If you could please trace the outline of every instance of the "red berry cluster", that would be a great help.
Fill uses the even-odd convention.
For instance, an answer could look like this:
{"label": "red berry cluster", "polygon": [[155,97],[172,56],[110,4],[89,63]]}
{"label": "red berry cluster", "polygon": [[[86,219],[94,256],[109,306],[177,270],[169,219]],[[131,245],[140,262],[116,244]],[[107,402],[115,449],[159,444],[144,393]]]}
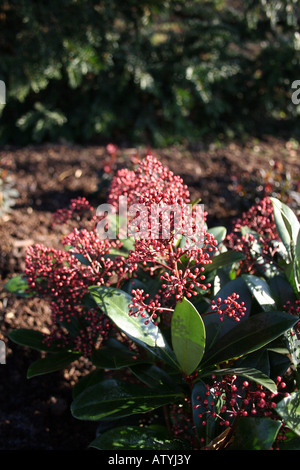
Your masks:
{"label": "red berry cluster", "polygon": [[[39,244],[29,247],[25,261],[26,265],[25,270],[29,292],[34,294],[48,302],[52,313],[52,329],[50,337],[46,337],[48,342],[54,341],[62,347],[71,346],[76,350],[81,351],[85,356],[89,356],[96,343],[106,338],[111,328],[106,316],[100,312],[96,306],[86,306],[85,301],[88,291],[88,287],[94,285],[110,285],[112,278],[116,277],[120,280],[128,277],[130,270],[125,263],[125,259],[121,256],[109,257],[110,250],[117,245],[106,240],[99,240],[95,231],[75,230],[62,240],[66,250],[51,249]],[[69,335],[68,330],[71,326],[74,334]]]}
{"label": "red berry cluster", "polygon": [[171,171],[152,155],[148,155],[144,160],[140,162],[136,170],[120,169],[112,180],[108,202],[118,208],[119,196],[127,196],[129,205],[137,203],[149,206],[156,204],[163,203],[168,205],[179,204],[186,204],[190,202],[190,195],[187,186],[183,184],[183,180]]}
{"label": "red berry cluster", "polygon": [[217,310],[217,312],[220,316],[220,320],[223,321],[225,315],[226,317],[232,318],[236,321],[239,322],[244,315],[247,309],[246,308],[244,302],[238,303],[239,295],[233,292],[232,295],[223,300],[219,298],[215,301],[214,299],[211,304],[211,310]]}
{"label": "red berry cluster", "polygon": [[[241,271],[247,273],[251,273],[255,272],[257,261],[257,250],[255,245],[259,243],[259,251],[260,255],[263,259],[272,263],[277,250],[276,246],[273,242],[279,240],[273,213],[273,206],[270,199],[266,197],[252,206],[248,211],[242,214],[242,217],[237,219],[232,230],[227,236],[224,243],[227,247],[236,251],[240,251],[245,254],[246,258],[240,262]],[[242,235],[240,230],[244,227],[248,227],[251,232]]]}
{"label": "red berry cluster", "polygon": [[154,299],[149,299],[149,293],[144,293],[144,289],[136,289],[132,290],[132,297],[133,295],[132,301],[129,305],[129,315],[140,316],[144,318],[147,325],[150,320],[155,323],[158,316],[158,313],[162,313],[164,309],[163,309],[159,300],[161,298],[157,295]]}
{"label": "red berry cluster", "polygon": [[67,208],[58,209],[55,213],[53,217],[53,226],[65,224],[70,221],[73,221],[77,223],[84,217],[89,217],[93,216],[94,212],[94,208],[90,204],[88,200],[84,197],[72,198],[69,205]]}
{"label": "red berry cluster", "polygon": [[199,403],[193,405],[194,410],[200,409],[198,417],[204,427],[210,418],[217,420],[220,426],[228,427],[232,427],[239,417],[253,416],[260,417],[267,417],[273,419],[280,419],[275,410],[278,397],[289,396],[284,391],[286,384],[279,375],[276,380],[278,392],[274,393],[268,390],[261,385],[247,380],[237,382],[237,375],[226,375],[220,379],[213,375],[211,384],[205,384],[206,389],[205,398],[198,396],[196,397]]}

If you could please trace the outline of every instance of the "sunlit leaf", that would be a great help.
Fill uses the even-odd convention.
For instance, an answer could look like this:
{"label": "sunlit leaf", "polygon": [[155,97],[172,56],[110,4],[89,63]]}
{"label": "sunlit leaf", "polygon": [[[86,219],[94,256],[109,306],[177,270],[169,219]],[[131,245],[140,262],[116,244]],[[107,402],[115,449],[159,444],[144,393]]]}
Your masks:
{"label": "sunlit leaf", "polygon": [[232,443],[229,448],[231,450],[270,450],[277,436],[279,430],[281,426],[281,422],[268,418],[240,417],[237,424]]}
{"label": "sunlit leaf", "polygon": [[245,274],[241,276],[244,280],[250,291],[256,299],[259,304],[262,308],[262,309],[266,311],[271,310],[276,310],[276,302],[273,296],[273,294],[266,280],[260,277],[253,275]]}
{"label": "sunlit leaf", "polygon": [[267,344],[284,333],[286,331],[292,328],[298,319],[286,313],[274,311],[269,311],[253,315],[239,323],[215,343],[213,348],[209,350],[205,354],[201,363],[201,367],[205,367],[242,356],[258,349]]}
{"label": "sunlit leaf", "polygon": [[90,446],[99,450],[117,450],[121,451],[133,449],[152,450],[186,450],[191,448],[189,443],[175,438],[171,438],[167,429],[161,426],[149,426],[145,427],[133,426],[123,426],[119,427],[116,427],[103,433],[91,442]]}
{"label": "sunlit leaf", "polygon": [[71,407],[71,411],[73,416],[78,419],[87,420],[114,419],[139,413],[145,413],[160,407],[169,403],[173,403],[183,398],[183,394],[176,391],[172,391],[168,388],[162,387],[155,389],[137,385],[114,379],[107,379],[102,382],[86,389],[73,400]]}
{"label": "sunlit leaf", "polygon": [[140,315],[129,315],[129,305],[133,298],[127,293],[117,288],[102,286],[94,286],[89,288],[90,292],[98,306],[117,326],[123,332],[134,341],[158,356],[162,359],[168,361],[177,367],[176,361],[173,353],[159,329],[154,323],[150,321],[146,323],[144,318]]}
{"label": "sunlit leaf", "polygon": [[197,367],[203,356],[205,348],[205,328],[201,317],[195,307],[184,297],[182,301],[177,303],[171,321],[171,330],[172,346],[178,361],[183,371],[186,375],[190,375]]}
{"label": "sunlit leaf", "polygon": [[287,427],[300,437],[300,392],[297,391],[292,393],[288,396],[284,398],[277,404],[276,409],[277,413],[282,417]]}

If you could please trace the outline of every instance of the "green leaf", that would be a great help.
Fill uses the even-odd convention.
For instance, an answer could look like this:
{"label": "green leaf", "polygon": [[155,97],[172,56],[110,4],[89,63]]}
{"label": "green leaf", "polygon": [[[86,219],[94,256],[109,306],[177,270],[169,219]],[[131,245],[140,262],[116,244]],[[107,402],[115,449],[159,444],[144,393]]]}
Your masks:
{"label": "green leaf", "polygon": [[141,344],[146,344],[151,347],[164,347],[165,343],[163,338],[157,326],[156,326],[151,322],[145,325],[145,319],[140,316],[129,315],[129,305],[132,299],[130,295],[119,289],[102,286],[100,287],[90,287],[89,290],[97,304],[103,311],[106,315],[110,317],[113,321],[122,331],[138,341]]}
{"label": "green leaf", "polygon": [[266,280],[257,276],[248,274],[243,274],[242,277],[245,281],[251,293],[253,294],[257,301],[264,311],[276,310],[276,302],[274,298],[273,299],[273,294]]}
{"label": "green leaf", "polygon": [[121,343],[116,340],[104,346],[102,346],[98,349],[93,351],[91,358],[92,363],[97,367],[110,370],[124,368],[141,362],[141,361],[136,354],[129,350]]}
{"label": "green leaf", "polygon": [[297,321],[292,315],[283,312],[271,311],[253,315],[241,322],[218,340],[214,345],[214,347],[205,354],[201,364],[201,368],[220,363],[231,359],[240,357],[251,352],[259,349],[281,335],[286,331],[293,327]]}
{"label": "green leaf", "polygon": [[38,360],[32,363],[29,367],[27,373],[27,378],[31,378],[39,375],[43,375],[49,373],[61,370],[68,366],[74,361],[80,357],[79,353],[69,352],[60,352],[58,353],[54,353],[44,358]]}
{"label": "green leaf", "polygon": [[168,388],[174,391],[179,389],[178,384],[173,380],[169,374],[159,367],[153,364],[138,364],[130,367],[131,372],[142,382],[148,386],[153,388],[157,388],[163,386]]}
{"label": "green leaf", "polygon": [[244,377],[254,382],[263,386],[269,390],[273,393],[277,393],[277,387],[274,381],[270,379],[267,375],[260,371],[254,368],[233,367],[233,368],[220,369],[210,370],[209,372],[200,374],[199,377],[211,376],[212,374],[219,375],[223,376],[227,374],[231,375],[235,375]]}
{"label": "green leaf", "polygon": [[73,399],[74,399],[87,388],[97,384],[103,380],[105,372],[101,369],[95,369],[90,372],[84,376],[82,376],[74,386],[72,390],[72,395]]}
{"label": "green leaf", "polygon": [[270,198],[272,202],[275,222],[278,233],[286,249],[291,261],[290,265],[287,266],[286,273],[287,278],[293,288],[295,293],[299,296],[300,294],[300,264],[298,255],[300,250],[299,245],[300,223],[297,217],[289,207],[275,198]]}
{"label": "green leaf", "polygon": [[291,361],[294,364],[296,371],[300,363],[300,350],[298,340],[298,338],[295,332],[288,332],[283,336],[283,341],[287,348],[290,355]]}
{"label": "green leaf", "polygon": [[212,227],[207,230],[209,233],[213,234],[214,238],[218,241],[218,244],[221,244],[224,240],[226,236],[227,232],[227,231],[226,227],[222,226],[214,226],[216,227]]}
{"label": "green leaf", "polygon": [[241,368],[245,368],[256,369],[260,371],[269,377],[271,377],[270,361],[269,356],[268,350],[268,346],[267,346],[255,351],[240,358],[235,361],[235,367]]}
{"label": "green leaf", "polygon": [[182,301],[177,303],[171,321],[171,336],[173,349],[183,372],[187,375],[190,375],[196,368],[200,362],[203,356],[205,348],[205,337],[206,339],[205,328],[202,319],[198,312],[191,302],[184,298],[183,297]]}
{"label": "green leaf", "polygon": [[[135,239],[132,237],[128,237],[126,238],[121,240],[122,242],[122,249],[128,252],[135,249]],[[125,256],[124,254],[121,256]]]}
{"label": "green leaf", "polygon": [[[206,342],[207,352],[212,347],[214,347],[216,340],[221,338],[225,334],[232,329],[236,327],[237,323],[233,318],[225,316],[222,322],[220,319],[220,315],[216,312],[213,311],[210,313],[203,315],[203,321],[205,326],[207,338]],[[251,295],[244,280],[240,277],[237,278],[226,283],[214,296],[215,302],[219,297],[224,300],[233,293],[239,294],[239,302],[243,301],[246,308],[245,314],[241,321],[242,323],[250,315],[252,299],[251,300]],[[210,306],[207,311],[211,310]]]}
{"label": "green leaf", "polygon": [[296,257],[299,263],[300,263],[300,232],[299,230],[298,236],[296,242]]}
{"label": "green leaf", "polygon": [[283,376],[288,370],[291,366],[291,360],[289,356],[288,357],[288,352],[287,349],[285,355],[280,352],[276,352],[276,350],[269,349],[268,351],[270,366],[270,377],[274,377],[275,378],[279,376]]}
{"label": "green leaf", "polygon": [[234,435],[233,444],[230,445],[229,450],[270,450],[277,436],[279,430],[281,426],[281,422],[268,418],[240,417],[238,421]]}
{"label": "green leaf", "polygon": [[114,419],[123,417],[138,413],[146,413],[167,404],[176,402],[178,400],[183,398],[183,394],[164,387],[153,389],[113,379],[107,379],[100,383],[86,389],[79,395],[75,399],[71,405],[71,411],[73,416],[78,419],[85,420]]}
{"label": "green leaf", "polygon": [[288,264],[285,269],[285,275],[288,281],[292,287],[299,300],[300,298],[300,271],[297,266],[297,262],[295,259],[294,261]]}
{"label": "green leaf", "polygon": [[131,339],[162,359],[162,360],[169,361],[172,365],[178,367],[172,351],[166,342],[158,327],[150,321],[145,325],[145,319],[140,315],[137,316],[129,315],[129,307],[132,297],[127,293],[121,290],[115,288],[102,286],[101,287],[93,286],[88,289],[100,308],[118,327],[122,331]]}
{"label": "green leaf", "polygon": [[146,450],[185,450],[190,449],[190,445],[176,438],[172,439],[169,434],[166,428],[159,426],[150,426],[146,427],[132,426],[120,426],[105,432],[92,441],[90,446],[99,450],[135,450],[139,449]]}
{"label": "green leaf", "polygon": [[278,233],[288,252],[291,257],[291,241],[296,247],[300,229],[300,224],[297,217],[294,213],[288,206],[277,199],[273,197],[269,197],[273,205],[273,209],[275,222]]}
{"label": "green leaf", "polygon": [[60,326],[64,328],[69,332],[71,336],[75,337],[80,336],[82,328],[82,325],[78,317],[74,316],[70,316],[68,319],[64,318],[62,319],[64,320],[58,320]]}
{"label": "green leaf", "polygon": [[276,276],[275,276],[269,280],[269,285],[273,293],[274,298],[276,298],[276,302],[279,307],[282,308],[284,304],[285,305],[287,301],[291,301],[292,302],[296,300],[296,297],[293,289],[291,285],[283,275],[278,275]]}
{"label": "green leaf", "polygon": [[91,264],[89,260],[80,253],[75,252],[71,252],[72,255],[82,264],[86,266],[90,266]]}
{"label": "green leaf", "polygon": [[206,265],[205,266],[204,274],[206,274],[210,272],[223,267],[227,265],[235,263],[241,261],[246,257],[243,253],[235,251],[227,251],[217,255],[212,258],[212,262]]}
{"label": "green leaf", "polygon": [[18,296],[23,297],[30,297],[31,295],[27,292],[26,291],[28,288],[28,284],[26,278],[21,275],[16,275],[10,279],[4,284],[4,288],[9,292]]}
{"label": "green leaf", "polygon": [[61,351],[61,349],[53,343],[49,346],[46,344],[45,339],[48,335],[45,335],[39,331],[30,329],[25,329],[21,328],[10,331],[8,335],[9,339],[17,344],[37,350],[42,351]]}
{"label": "green leaf", "polygon": [[280,441],[278,444],[279,448],[279,450],[300,450],[300,437],[296,435],[296,434],[289,430],[288,429],[285,433],[285,439]]}
{"label": "green leaf", "polygon": [[279,402],[276,407],[277,412],[282,418],[289,429],[299,436],[300,436],[300,391],[292,393]]}

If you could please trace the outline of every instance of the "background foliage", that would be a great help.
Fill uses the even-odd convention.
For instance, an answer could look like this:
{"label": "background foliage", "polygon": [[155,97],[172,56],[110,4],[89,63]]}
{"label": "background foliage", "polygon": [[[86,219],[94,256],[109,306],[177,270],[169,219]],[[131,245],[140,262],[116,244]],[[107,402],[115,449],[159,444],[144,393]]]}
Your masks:
{"label": "background foliage", "polygon": [[297,0],[261,1],[189,0],[109,0],[53,0],[49,2],[18,0],[0,2],[0,79],[5,80],[7,91],[7,105],[1,107],[0,143],[26,143],[63,138],[78,142],[90,141],[95,138],[122,141],[142,141],[160,145],[186,138],[190,140],[214,136],[233,137],[259,133],[263,127],[263,132],[294,132],[299,121],[299,107],[291,102],[291,83],[300,77],[300,62],[299,7]]}

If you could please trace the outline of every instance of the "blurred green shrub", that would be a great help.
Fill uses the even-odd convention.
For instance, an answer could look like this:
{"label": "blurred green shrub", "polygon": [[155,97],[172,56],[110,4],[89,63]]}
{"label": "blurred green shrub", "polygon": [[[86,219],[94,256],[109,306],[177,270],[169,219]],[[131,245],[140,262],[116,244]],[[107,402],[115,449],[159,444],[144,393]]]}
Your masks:
{"label": "blurred green shrub", "polygon": [[7,91],[7,105],[1,107],[0,143],[26,143],[63,138],[83,143],[97,137],[119,141],[145,141],[159,145],[186,139],[197,139],[212,135],[234,136],[258,132],[263,127],[265,133],[297,122],[300,109],[291,102],[291,82],[300,78],[300,60],[299,7],[296,0],[251,1],[199,0],[129,0],[125,2],[118,0],[53,0],[46,2],[19,0],[4,0],[0,6],[0,79],[5,80]]}

